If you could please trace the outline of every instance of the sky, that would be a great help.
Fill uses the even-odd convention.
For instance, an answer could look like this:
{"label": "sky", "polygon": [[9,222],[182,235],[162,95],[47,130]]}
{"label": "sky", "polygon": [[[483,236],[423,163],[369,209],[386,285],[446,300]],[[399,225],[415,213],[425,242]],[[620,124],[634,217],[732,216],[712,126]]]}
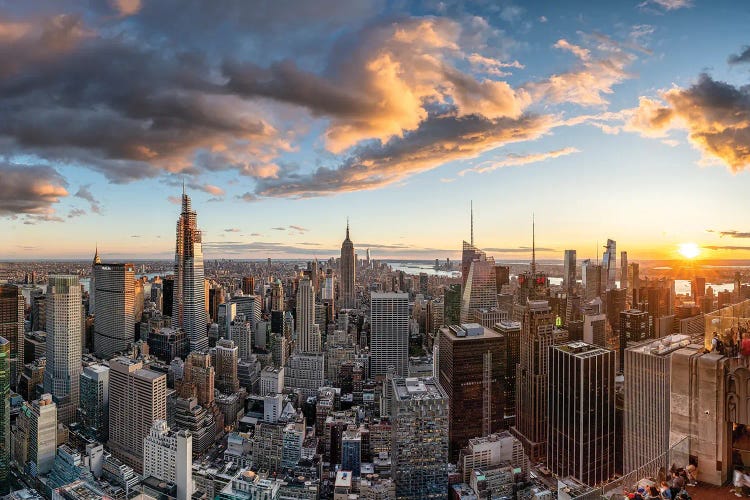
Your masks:
{"label": "sky", "polygon": [[561,258],[564,248],[578,249],[579,258],[592,257],[609,237],[633,259],[675,258],[680,244],[696,242],[702,258],[750,258],[750,224],[747,220],[750,152],[750,3],[744,1],[664,0],[589,2],[431,1],[297,1],[189,0],[0,1],[0,259],[90,258],[96,244],[104,258],[171,258],[183,182],[197,212],[207,258],[325,258],[338,254],[348,218],[358,254],[370,247],[373,258],[457,258],[462,240],[470,238],[470,203],[474,202],[474,243],[499,259],[529,259],[534,214],[538,258]]}

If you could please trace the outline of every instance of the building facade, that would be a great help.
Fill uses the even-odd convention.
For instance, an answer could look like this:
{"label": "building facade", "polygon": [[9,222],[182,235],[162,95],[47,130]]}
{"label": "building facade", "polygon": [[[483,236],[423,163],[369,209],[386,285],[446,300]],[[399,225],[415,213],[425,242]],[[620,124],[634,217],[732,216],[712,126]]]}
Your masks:
{"label": "building facade", "polygon": [[371,293],[370,341],[371,363],[370,368],[372,377],[382,376],[386,374],[389,367],[394,367],[397,376],[408,376],[409,309],[408,293]]}
{"label": "building facade", "polygon": [[141,319],[135,317],[135,268],[131,263],[119,264],[98,262],[92,267],[93,277],[91,284],[90,296],[94,296],[96,311],[94,318],[94,351],[100,358],[107,358],[118,352],[122,352],[126,350],[129,344],[134,343],[135,323]]}

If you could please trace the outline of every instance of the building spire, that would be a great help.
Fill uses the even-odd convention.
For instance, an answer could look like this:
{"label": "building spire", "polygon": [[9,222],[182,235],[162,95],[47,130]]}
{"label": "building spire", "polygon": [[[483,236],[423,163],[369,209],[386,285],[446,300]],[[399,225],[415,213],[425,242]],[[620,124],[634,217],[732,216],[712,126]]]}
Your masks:
{"label": "building spire", "polygon": [[470,241],[473,248],[474,245],[474,234],[473,213],[473,200],[471,200],[470,203]]}
{"label": "building spire", "polygon": [[535,247],[535,215],[536,214],[532,213],[532,256],[531,269],[532,275],[536,275]]}
{"label": "building spire", "polygon": [[347,217],[346,234],[346,240],[348,240],[350,239],[349,232],[349,217]]}
{"label": "building spire", "polygon": [[93,260],[94,264],[100,264],[101,262],[100,255],[99,257],[98,250],[98,241],[95,246],[95,253],[94,258]]}

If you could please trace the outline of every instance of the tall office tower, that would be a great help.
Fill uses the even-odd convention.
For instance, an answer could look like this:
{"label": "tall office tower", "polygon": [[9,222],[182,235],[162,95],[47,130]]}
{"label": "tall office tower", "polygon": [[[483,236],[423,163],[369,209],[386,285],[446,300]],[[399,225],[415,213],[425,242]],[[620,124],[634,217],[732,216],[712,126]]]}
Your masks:
{"label": "tall office tower", "polygon": [[506,320],[502,320],[493,326],[494,331],[502,335],[505,340],[505,348],[503,361],[504,375],[504,393],[503,398],[505,406],[504,412],[505,420],[504,428],[507,428],[515,424],[516,400],[516,370],[517,366],[520,361],[520,348],[521,322]]}
{"label": "tall office tower", "polygon": [[296,298],[296,318],[298,351],[306,353],[317,353],[321,352],[321,339],[319,331],[315,329],[315,291],[310,280],[306,278],[300,280]]}
{"label": "tall office tower", "polygon": [[536,462],[542,460],[546,452],[547,428],[547,392],[549,347],[565,342],[568,336],[568,331],[558,329],[555,325],[555,317],[547,301],[530,301],[524,307],[519,351],[520,359],[516,374],[516,406],[515,427],[511,430],[522,442],[529,458]]}
{"label": "tall office tower", "polygon": [[469,273],[463,290],[462,297],[460,318],[462,323],[468,322],[474,310],[485,308],[497,308],[498,304],[497,299],[497,290],[495,264],[493,258],[482,255],[482,259],[472,261],[469,268]]}
{"label": "tall office tower", "polygon": [[605,348],[607,347],[606,328],[606,315],[598,312],[584,314],[583,329],[583,341],[590,344]]}
{"label": "tall office tower", "polygon": [[695,277],[691,282],[691,296],[697,305],[705,295],[706,285],[706,277]]}
{"label": "tall office tower", "polygon": [[627,293],[627,289],[623,288],[617,289],[610,289],[605,292],[605,308],[608,324],[609,324],[614,335],[619,337],[620,323],[620,313],[626,309]]}
{"label": "tall office tower", "polygon": [[116,353],[125,351],[134,341],[134,336],[136,319],[135,304],[135,269],[133,264],[128,263],[122,264],[106,263],[99,262],[93,266],[93,276],[90,295],[94,296],[97,310],[94,319],[94,351],[98,357],[106,359]]}
{"label": "tall office tower", "polygon": [[210,321],[219,323],[219,306],[225,303],[225,300],[224,290],[219,284],[215,284],[209,287],[208,291],[209,313],[209,319]]}
{"label": "tall office tower", "polygon": [[672,465],[667,463],[665,455],[670,445],[670,394],[671,356],[673,352],[690,344],[690,337],[686,335],[671,335],[655,341],[650,340],[625,349],[625,381],[624,392],[625,398],[623,423],[624,473],[628,473],[651,462],[658,457],[665,457],[664,469]]}
{"label": "tall office tower", "polygon": [[602,268],[605,276],[602,280],[602,290],[615,288],[616,275],[617,271],[616,262],[616,241],[609,239],[604,247],[606,249],[603,255]]}
{"label": "tall office tower", "polygon": [[321,298],[325,301],[329,301],[333,304],[335,297],[335,279],[332,268],[326,269],[326,275],[321,295]]}
{"label": "tall office tower", "polygon": [[496,282],[496,286],[497,294],[502,293],[502,289],[504,285],[510,285],[510,266],[497,265],[495,266]]}
{"label": "tall office tower", "polygon": [[570,342],[550,348],[549,404],[549,427],[547,463],[551,471],[559,477],[572,476],[590,486],[601,483],[613,477],[615,470],[615,352],[580,342]]}
{"label": "tall office tower", "polygon": [[636,305],[639,301],[640,280],[639,271],[639,263],[633,262],[628,265],[628,278],[627,278],[629,286],[632,291],[630,295],[631,300],[632,300],[631,304]]}
{"label": "tall office tower", "polygon": [[8,493],[10,484],[9,474],[11,443],[10,424],[10,390],[11,368],[11,346],[10,341],[0,336],[0,495],[4,495]]}
{"label": "tall office tower", "polygon": [[341,437],[341,469],[347,471],[351,471],[355,477],[359,477],[361,472],[362,440],[362,434],[357,430],[344,430]]}
{"label": "tall office tower", "polygon": [[373,292],[371,296],[370,341],[370,368],[372,377],[387,374],[389,366],[395,368],[395,373],[399,376],[406,376],[408,372],[409,313],[408,293],[381,293]]}
{"label": "tall office tower", "polygon": [[471,264],[474,260],[478,260],[486,254],[474,246],[473,203],[471,204],[470,219],[470,242],[463,241],[462,248],[461,271],[462,281],[461,285],[462,289],[465,287],[469,273]]}
{"label": "tall office tower", "polygon": [[449,284],[444,290],[444,325],[458,324],[460,323],[461,301],[461,284]]}
{"label": "tall office tower", "polygon": [[271,285],[271,311],[283,311],[285,308],[284,289],[281,280],[277,279]]}
{"label": "tall office tower", "polygon": [[261,314],[264,307],[262,297],[258,295],[248,295],[244,296],[236,296],[231,299],[231,303],[236,304],[236,314],[244,314],[248,321],[255,327],[258,322],[261,321]]}
{"label": "tall office tower", "polygon": [[575,289],[576,281],[576,250],[564,250],[564,257],[563,285],[565,290],[570,294]]}
{"label": "tall office tower", "polygon": [[396,484],[397,497],[401,499],[446,499],[448,453],[449,443],[448,430],[449,424],[448,397],[434,378],[408,378],[396,377],[391,381],[392,387],[391,415],[392,427],[392,476]]}
{"label": "tall office tower", "polygon": [[31,304],[31,331],[43,331],[46,327],[46,296],[42,290],[37,289],[32,291],[30,300]]}
{"label": "tall office tower", "polygon": [[[78,276],[72,275],[50,275],[48,279],[47,304],[47,318],[46,365],[44,379],[44,391],[51,394],[57,406],[57,419],[68,426],[75,420],[76,410],[79,404],[79,378],[82,370],[81,357],[82,352],[81,345],[82,321],[81,302],[81,288]],[[100,304],[100,312],[105,305]]]}
{"label": "tall office tower", "polygon": [[456,462],[460,449],[468,444],[470,439],[480,436],[485,436],[503,429],[505,422],[504,413],[505,363],[506,345],[504,335],[477,324],[464,324],[440,328],[438,364],[439,383],[446,393],[449,401],[449,444],[450,462]]}
{"label": "tall office tower", "polygon": [[226,338],[231,338],[231,325],[235,318],[237,313],[237,304],[233,302],[225,302],[227,303],[218,304],[217,311],[217,315],[215,316],[215,320],[219,327],[219,336]]}
{"label": "tall office tower", "polygon": [[355,276],[355,260],[354,247],[349,235],[349,225],[347,220],[346,237],[341,246],[340,271],[340,300],[342,308],[347,309],[352,309],[357,307],[356,299]]}
{"label": "tall office tower", "polygon": [[629,289],[628,272],[628,262],[627,251],[621,251],[621,261],[620,266],[621,270],[620,275],[620,287],[618,288],[625,289]]}
{"label": "tall office tower", "polygon": [[191,209],[191,200],[183,191],[182,200],[182,212],[177,223],[176,234],[175,270],[172,315],[172,326],[176,328],[183,328],[189,340],[191,351],[208,349],[208,344],[204,274],[204,265],[202,251],[202,235],[197,226],[197,213]]}
{"label": "tall office tower", "polygon": [[87,435],[103,443],[108,440],[109,396],[109,378],[110,368],[104,365],[94,364],[85,367],[80,377],[80,396],[79,421]]}
{"label": "tall office tower", "polygon": [[115,457],[131,467],[141,475],[143,471],[143,443],[153,424],[156,420],[167,418],[166,405],[166,374],[156,372],[143,368],[143,362],[122,357],[110,359],[109,436],[108,446]]}
{"label": "tall office tower", "polygon": [[11,387],[15,389],[18,378],[23,370],[24,360],[24,329],[25,301],[21,288],[14,285],[1,284],[0,289],[0,336],[6,339],[9,343],[9,369],[8,378]]}
{"label": "tall office tower", "polygon": [[253,295],[255,292],[255,278],[252,276],[243,276],[242,279],[242,283],[241,287],[244,295]]}
{"label": "tall office tower", "polygon": [[175,483],[177,488],[177,500],[187,500],[192,497],[192,434],[186,430],[175,431],[171,430],[164,419],[154,421],[148,435],[144,438],[143,451],[143,475],[144,479],[150,476],[162,481]]}
{"label": "tall office tower", "polygon": [[50,472],[54,463],[57,438],[57,408],[50,394],[43,394],[39,399],[29,403],[24,402],[19,417],[27,421],[19,426],[27,429],[28,448],[26,469],[33,477]]}
{"label": "tall office tower", "polygon": [[172,317],[174,297],[174,287],[175,283],[174,276],[167,276],[162,279],[162,285],[163,293],[162,304],[163,306],[161,310],[162,314],[166,316]]}
{"label": "tall office tower", "polygon": [[[651,337],[650,318],[647,312],[634,309],[620,312],[620,325],[619,334],[620,338],[619,349],[619,359],[620,367],[626,368],[625,351],[628,347],[628,343],[632,342],[636,343],[640,343]],[[626,377],[629,375],[626,371]]]}
{"label": "tall office tower", "polygon": [[252,328],[250,322],[247,321],[244,314],[238,314],[232,323],[230,329],[230,337],[238,347],[238,357],[245,360],[249,359],[253,349],[252,343],[253,339]]}
{"label": "tall office tower", "polygon": [[213,351],[215,355],[215,387],[221,392],[225,394],[233,394],[239,390],[239,384],[237,371],[238,355],[238,348],[234,341],[225,339],[220,339]]}
{"label": "tall office tower", "polygon": [[602,296],[605,286],[604,279],[606,279],[605,269],[603,266],[589,263],[586,267],[584,287],[585,285],[585,297],[588,302]]}

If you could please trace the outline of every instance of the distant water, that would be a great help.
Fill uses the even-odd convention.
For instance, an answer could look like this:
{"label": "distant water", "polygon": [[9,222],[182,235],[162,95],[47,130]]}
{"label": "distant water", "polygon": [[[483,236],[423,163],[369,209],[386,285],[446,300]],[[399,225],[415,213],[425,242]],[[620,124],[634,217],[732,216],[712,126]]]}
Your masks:
{"label": "distant water", "polygon": [[[691,280],[675,280],[675,293],[682,295],[691,295]],[[711,283],[707,283],[706,286],[707,287],[711,286],[715,294],[722,291],[727,291],[734,292],[734,283],[715,284]]]}
{"label": "distant water", "polygon": [[448,277],[460,277],[460,271],[448,271],[440,269],[441,270],[435,269],[434,264],[411,262],[400,262],[398,263],[389,263],[388,265],[395,271],[402,271],[407,274],[419,275],[420,273],[424,273],[430,275]]}

